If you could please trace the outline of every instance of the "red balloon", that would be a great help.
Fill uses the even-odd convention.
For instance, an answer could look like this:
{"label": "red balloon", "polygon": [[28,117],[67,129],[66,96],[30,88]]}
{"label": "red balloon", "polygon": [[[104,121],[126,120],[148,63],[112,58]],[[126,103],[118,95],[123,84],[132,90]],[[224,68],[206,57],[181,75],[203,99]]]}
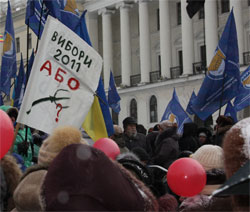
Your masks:
{"label": "red balloon", "polygon": [[12,145],[14,136],[14,128],[11,120],[7,114],[2,110],[0,110],[0,159],[8,152]]}
{"label": "red balloon", "polygon": [[180,196],[186,197],[190,197],[200,193],[206,184],[206,173],[204,169],[201,164],[197,161],[193,159],[189,158],[181,158],[172,163],[168,170],[167,177],[167,182],[169,186],[173,192]]}
{"label": "red balloon", "polygon": [[93,147],[94,147],[104,152],[106,156],[115,160],[118,155],[120,154],[120,150],[118,144],[117,146],[116,142],[111,139],[107,138],[102,138],[98,140],[94,143]]}

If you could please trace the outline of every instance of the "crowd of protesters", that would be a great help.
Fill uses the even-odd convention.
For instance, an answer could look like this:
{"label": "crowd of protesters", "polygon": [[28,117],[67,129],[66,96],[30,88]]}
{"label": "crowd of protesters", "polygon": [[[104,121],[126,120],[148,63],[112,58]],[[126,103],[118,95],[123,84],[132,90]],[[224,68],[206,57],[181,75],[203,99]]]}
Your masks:
{"label": "crowd of protesters", "polygon": [[[178,124],[167,121],[163,121],[148,130],[138,124],[134,118],[128,117],[123,120],[123,126],[114,125],[114,134],[110,137],[119,145],[120,153],[114,161],[99,150],[92,147],[93,142],[84,131],[70,126],[57,127],[51,135],[32,129],[21,127],[18,131],[16,141],[10,151],[0,161],[0,181],[1,185],[0,198],[0,211],[249,211],[249,195],[231,195],[220,197],[210,196],[214,191],[219,188],[250,159],[250,118],[243,119],[236,124],[230,116],[218,116],[213,133],[207,127],[200,127],[193,123],[184,124],[182,136],[177,133]],[[200,193],[192,197],[181,197],[174,193],[167,184],[166,171],[175,160],[188,156],[199,162],[206,172],[207,178],[206,185]],[[9,107],[7,112],[14,125],[18,114],[17,109]]]}

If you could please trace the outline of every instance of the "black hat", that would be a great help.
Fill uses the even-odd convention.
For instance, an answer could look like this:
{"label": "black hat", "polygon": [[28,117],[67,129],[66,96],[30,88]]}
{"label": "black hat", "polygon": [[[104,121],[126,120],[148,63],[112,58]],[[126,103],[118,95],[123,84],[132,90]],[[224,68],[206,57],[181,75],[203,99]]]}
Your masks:
{"label": "black hat", "polygon": [[124,129],[128,126],[127,125],[133,124],[137,125],[137,124],[136,120],[132,117],[128,117],[124,119],[123,122],[123,127]]}

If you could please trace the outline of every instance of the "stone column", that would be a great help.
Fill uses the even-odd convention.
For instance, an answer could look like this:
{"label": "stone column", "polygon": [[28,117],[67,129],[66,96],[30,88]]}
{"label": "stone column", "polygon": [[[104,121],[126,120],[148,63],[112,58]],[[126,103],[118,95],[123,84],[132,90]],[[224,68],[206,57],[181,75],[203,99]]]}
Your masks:
{"label": "stone column", "polygon": [[131,47],[130,28],[130,21],[129,10],[132,6],[131,4],[127,4],[123,2],[122,2],[116,6],[117,9],[120,8],[120,23],[121,43],[121,69],[122,81],[122,85],[130,86],[130,78],[132,71],[132,58]]}
{"label": "stone column", "polygon": [[171,60],[172,59],[171,54],[172,54],[171,47],[171,35],[170,16],[169,5],[169,1],[165,0],[159,0],[160,21],[160,41],[161,61],[161,76],[165,78],[165,77],[170,78],[170,74]]}
{"label": "stone column", "polygon": [[97,51],[99,51],[99,47],[98,42],[99,42],[98,37],[98,14],[95,12],[91,12],[93,13],[86,13],[86,22],[90,38],[91,38],[92,47]]}
{"label": "stone column", "polygon": [[234,8],[234,13],[236,26],[237,32],[238,43],[239,53],[239,60],[240,64],[243,64],[243,60],[244,42],[244,37],[242,16],[242,4],[241,6],[242,1],[238,0],[230,0],[230,9]]}
{"label": "stone column", "polygon": [[98,11],[99,14],[102,14],[102,24],[103,44],[103,51],[104,69],[103,67],[104,75],[104,88],[107,89],[108,89],[109,86],[110,70],[114,71],[113,70],[113,47],[112,40],[113,42],[112,35],[112,27],[111,16],[114,12],[113,10],[109,10],[109,9],[104,8]]}
{"label": "stone column", "polygon": [[149,19],[148,4],[148,0],[138,0],[139,6],[139,23],[140,43],[140,58],[141,78],[141,83],[145,83],[149,82],[149,74],[151,70],[151,56],[150,37]]}
{"label": "stone column", "polygon": [[183,63],[183,74],[184,76],[188,75],[193,74],[193,69],[194,55],[194,51],[193,32],[192,19],[190,19],[187,13],[186,8],[187,5],[186,0],[181,0],[181,17],[182,25],[181,24],[182,31],[182,43]]}
{"label": "stone column", "polygon": [[213,1],[205,1],[205,29],[206,47],[206,53],[207,65],[208,67],[214,55],[215,50],[218,44],[217,19],[217,5],[216,1],[212,0]]}

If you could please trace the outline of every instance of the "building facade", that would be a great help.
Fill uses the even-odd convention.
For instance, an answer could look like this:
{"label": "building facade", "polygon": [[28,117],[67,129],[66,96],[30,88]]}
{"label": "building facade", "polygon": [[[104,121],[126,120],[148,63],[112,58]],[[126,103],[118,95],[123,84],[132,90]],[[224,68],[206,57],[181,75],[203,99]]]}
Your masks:
{"label": "building facade", "polygon": [[[89,32],[93,47],[102,55],[104,63],[102,73],[105,89],[108,90],[110,70],[113,73],[121,100],[121,112],[118,116],[112,112],[114,121],[122,126],[122,120],[128,116],[134,116],[138,122],[148,128],[160,121],[168,103],[172,97],[174,87],[184,110],[193,91],[198,92],[205,75],[206,68],[212,58],[230,12],[233,7],[235,16],[237,30],[241,71],[245,70],[250,63],[250,0],[206,0],[203,10],[199,11],[191,20],[188,16],[186,10],[187,0],[77,0],[78,8],[81,12],[85,9],[89,10],[86,18]],[[36,48],[36,36],[31,32],[30,39],[27,40],[27,28],[24,23],[25,15],[25,9],[20,6],[20,10],[13,12],[17,50],[17,59],[20,60],[20,52],[26,53],[27,42],[31,43],[30,48]],[[239,119],[250,115],[248,108],[238,113]],[[4,33],[5,18],[1,18],[0,27],[0,32]],[[219,113],[214,113],[213,118],[217,117]]]}

